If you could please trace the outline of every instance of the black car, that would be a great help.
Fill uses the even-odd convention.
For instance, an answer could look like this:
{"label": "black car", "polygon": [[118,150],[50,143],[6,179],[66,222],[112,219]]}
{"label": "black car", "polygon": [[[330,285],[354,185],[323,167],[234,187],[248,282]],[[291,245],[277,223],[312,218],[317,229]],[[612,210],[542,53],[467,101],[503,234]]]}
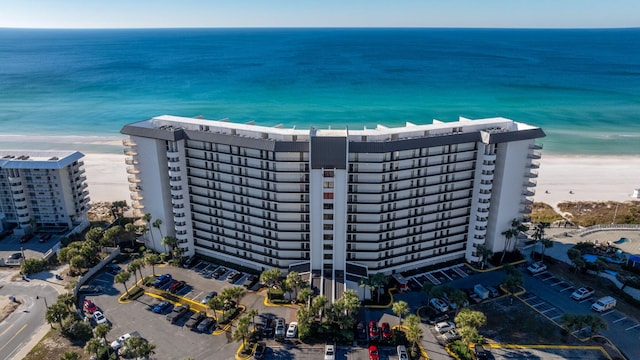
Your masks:
{"label": "black car", "polygon": [[258,360],[263,359],[267,348],[265,343],[261,342],[259,342],[256,347],[254,352],[253,359]]}
{"label": "black car", "polygon": [[251,275],[244,281],[243,286],[248,289],[252,287],[257,283],[258,279],[259,278],[255,275]]}
{"label": "black car", "polygon": [[227,281],[227,282],[233,284],[239,280],[243,275],[241,272],[234,271],[228,276]]}
{"label": "black car", "polygon": [[174,323],[178,321],[181,317],[189,311],[189,306],[187,305],[182,305],[174,308],[173,311],[166,316],[166,319],[172,323]]}
{"label": "black car", "polygon": [[224,268],[221,267],[217,269],[212,273],[213,278],[218,279],[221,277],[226,274],[227,270]]}
{"label": "black car", "polygon": [[205,317],[206,319],[206,313],[202,311],[194,313],[193,313],[189,320],[184,325],[188,328],[195,328]]}
{"label": "black car", "polygon": [[214,326],[216,323],[215,319],[214,319],[210,317],[205,317],[197,326],[196,330],[200,332],[208,332],[212,326]]}
{"label": "black car", "polygon": [[106,271],[111,274],[114,275],[116,275],[122,271],[122,269],[116,264],[109,264],[107,265],[106,266]]}

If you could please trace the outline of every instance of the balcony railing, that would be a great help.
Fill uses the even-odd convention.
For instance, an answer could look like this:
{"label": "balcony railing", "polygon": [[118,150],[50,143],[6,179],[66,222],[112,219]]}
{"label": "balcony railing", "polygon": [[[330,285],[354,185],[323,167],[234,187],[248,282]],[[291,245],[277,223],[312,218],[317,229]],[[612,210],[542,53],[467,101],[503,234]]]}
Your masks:
{"label": "balcony railing", "polygon": [[122,142],[123,146],[129,147],[133,147],[138,145],[129,138],[126,138],[122,140]]}

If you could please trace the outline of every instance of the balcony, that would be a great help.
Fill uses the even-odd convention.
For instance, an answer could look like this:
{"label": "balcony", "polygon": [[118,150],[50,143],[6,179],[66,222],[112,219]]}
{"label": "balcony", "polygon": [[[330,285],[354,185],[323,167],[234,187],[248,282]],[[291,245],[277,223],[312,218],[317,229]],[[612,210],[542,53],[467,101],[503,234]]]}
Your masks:
{"label": "balcony", "polygon": [[143,209],[144,207],[145,206],[141,203],[137,201],[133,201],[131,206],[133,207],[131,208],[138,209]]}
{"label": "balcony", "polygon": [[179,167],[180,165],[180,159],[177,157],[168,157],[167,159],[169,167]]}
{"label": "balcony", "polygon": [[520,201],[520,204],[523,205],[528,206],[533,205],[533,201],[529,199],[525,198]]}
{"label": "balcony", "polygon": [[166,152],[167,158],[178,158],[180,155],[181,154],[177,151],[168,151]]}
{"label": "balcony", "polygon": [[490,200],[491,198],[491,192],[481,191],[478,194],[478,199],[483,200]]}
{"label": "balcony", "polygon": [[135,159],[131,157],[127,157],[125,160],[125,164],[130,165],[137,165],[139,164],[138,160]]}
{"label": "balcony", "polygon": [[541,159],[541,154],[538,152],[532,152],[527,155],[527,158],[536,160]]}
{"label": "balcony", "polygon": [[143,217],[145,214],[144,212],[139,209],[134,209],[132,212],[133,216],[137,218]]}
{"label": "balcony", "polygon": [[523,183],[523,186],[529,188],[536,187],[537,184],[535,180],[529,179]]}
{"label": "balcony", "polygon": [[125,138],[127,139],[123,139],[122,142],[123,146],[128,147],[134,147],[138,145],[129,138]]}
{"label": "balcony", "polygon": [[141,187],[135,184],[130,184],[129,186],[129,190],[133,192],[141,191],[142,189]]}
{"label": "balcony", "polygon": [[132,149],[125,149],[124,151],[124,155],[129,156],[137,156],[138,154],[136,150]]}
{"label": "balcony", "polygon": [[128,181],[131,183],[140,183],[141,181],[141,179],[134,175],[130,175],[129,177],[128,175]]}
{"label": "balcony", "polygon": [[174,187],[175,186],[181,186],[181,177],[177,176],[179,177],[170,177],[170,183],[169,181],[170,186]]}
{"label": "balcony", "polygon": [[495,161],[496,159],[496,154],[483,154],[482,157],[483,160],[486,161]]}
{"label": "balcony", "polygon": [[540,165],[540,163],[538,162],[532,162],[527,165],[527,168],[532,169],[539,169]]}
{"label": "balcony", "polygon": [[182,198],[172,198],[171,201],[174,208],[184,208],[184,199]]}
{"label": "balcony", "polygon": [[176,232],[186,232],[188,229],[185,223],[185,225],[180,225],[176,224],[175,227]]}
{"label": "balcony", "polygon": [[176,233],[176,240],[181,241],[187,241],[188,239],[188,234],[186,233]]}
{"label": "balcony", "polygon": [[179,167],[175,168],[170,168],[169,173],[170,178],[177,177],[179,178],[181,176],[181,172]]}
{"label": "balcony", "polygon": [[541,150],[543,149],[543,145],[541,144],[531,144],[529,147],[529,149],[536,150]]}
{"label": "balcony", "polygon": [[493,185],[492,182],[482,181],[478,184],[478,187],[479,189],[484,191],[488,191],[492,190]]}
{"label": "balcony", "polygon": [[529,171],[525,173],[525,177],[530,178],[537,178],[538,176],[538,172],[536,171]]}
{"label": "balcony", "polygon": [[182,196],[184,195],[181,186],[172,186],[170,192],[172,197],[177,196]]}
{"label": "balcony", "polygon": [[488,219],[486,218],[477,218],[475,222],[475,226],[477,227],[481,227],[486,228],[486,227],[488,224]]}
{"label": "balcony", "polygon": [[137,192],[135,193],[130,194],[131,201],[132,200],[136,201],[143,200],[143,196],[142,196],[138,193]]}
{"label": "balcony", "polygon": [[492,181],[493,179],[493,172],[491,171],[482,171],[480,175],[480,180],[483,181]]}
{"label": "balcony", "polygon": [[530,189],[525,189],[522,191],[522,195],[529,197],[530,197],[535,195],[535,191],[529,190]]}
{"label": "balcony", "polygon": [[129,174],[138,174],[139,172],[139,170],[134,166],[129,166],[126,168],[126,172]]}
{"label": "balcony", "polygon": [[531,214],[532,212],[531,208],[529,207],[524,207],[526,208],[521,208],[520,211],[521,214]]}

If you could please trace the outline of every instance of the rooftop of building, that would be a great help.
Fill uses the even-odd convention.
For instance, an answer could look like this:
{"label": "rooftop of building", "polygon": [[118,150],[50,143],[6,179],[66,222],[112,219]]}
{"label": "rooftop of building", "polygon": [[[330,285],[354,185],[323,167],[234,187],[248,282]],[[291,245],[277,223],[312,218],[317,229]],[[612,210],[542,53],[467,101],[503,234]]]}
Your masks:
{"label": "rooftop of building", "polygon": [[365,128],[361,130],[347,128],[343,129],[318,129],[314,127],[307,129],[285,128],[280,124],[272,127],[256,125],[253,121],[248,123],[237,123],[231,122],[227,119],[217,120],[210,120],[199,117],[192,118],[168,115],[163,115],[127,125],[122,130],[123,134],[136,135],[142,134],[144,130],[172,132],[181,131],[189,131],[231,135],[250,138],[280,141],[301,141],[308,142],[312,136],[325,137],[348,137],[350,141],[379,142],[446,135],[458,133],[476,133],[481,132],[492,133],[539,129],[540,128],[501,117],[485,118],[476,120],[460,117],[456,122],[444,122],[434,119],[431,123],[419,125],[407,121],[403,127],[387,127],[383,125],[378,125],[373,129]]}
{"label": "rooftop of building", "polygon": [[85,156],[83,153],[76,151],[39,151],[17,150],[0,150],[0,168],[13,169],[62,169]]}

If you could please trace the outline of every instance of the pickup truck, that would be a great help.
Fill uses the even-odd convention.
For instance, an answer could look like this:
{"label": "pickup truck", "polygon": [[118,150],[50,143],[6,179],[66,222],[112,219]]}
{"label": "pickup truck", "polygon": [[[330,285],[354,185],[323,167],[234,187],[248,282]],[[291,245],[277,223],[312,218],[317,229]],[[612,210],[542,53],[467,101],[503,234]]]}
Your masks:
{"label": "pickup truck", "polygon": [[573,292],[570,297],[575,300],[579,300],[578,301],[586,299],[594,295],[595,291],[594,289],[587,287],[581,287]]}
{"label": "pickup truck", "polygon": [[173,311],[166,316],[167,321],[169,321],[173,323],[177,322],[183,315],[189,311],[189,306],[187,305],[182,305],[174,308]]}
{"label": "pickup truck", "polygon": [[201,320],[202,320],[206,317],[206,313],[201,311],[193,314],[185,324],[186,328],[195,328]]}

